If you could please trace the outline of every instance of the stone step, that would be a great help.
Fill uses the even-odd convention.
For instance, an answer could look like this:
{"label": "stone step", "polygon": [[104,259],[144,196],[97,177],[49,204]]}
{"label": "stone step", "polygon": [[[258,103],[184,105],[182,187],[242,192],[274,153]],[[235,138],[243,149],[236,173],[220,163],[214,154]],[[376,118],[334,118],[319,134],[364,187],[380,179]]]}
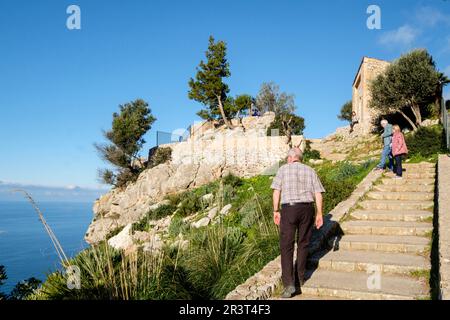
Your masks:
{"label": "stone step", "polygon": [[363,271],[367,272],[373,266],[379,266],[382,273],[402,274],[409,275],[412,271],[429,270],[430,268],[430,263],[428,258],[417,255],[402,253],[392,253],[361,251],[355,251],[339,250],[337,251],[331,251],[327,253],[321,252],[315,255],[309,259],[308,264],[309,268],[349,272],[359,271]]}
{"label": "stone step", "polygon": [[[402,178],[411,179],[434,179],[436,175],[435,172],[418,172],[408,171],[404,171],[402,175],[404,177]],[[385,174],[385,177],[388,178],[394,178],[395,175],[393,174]]]}
{"label": "stone step", "polygon": [[430,211],[406,211],[400,210],[396,211],[390,210],[357,210],[351,213],[351,215],[354,218],[358,220],[381,221],[405,221],[418,222],[423,221],[429,219],[433,217],[433,213]]}
{"label": "stone step", "polygon": [[428,238],[416,236],[397,236],[375,235],[345,235],[339,240],[338,247],[342,250],[359,250],[370,251],[393,252],[420,254],[426,252],[429,248],[430,241]]}
{"label": "stone step", "polygon": [[359,203],[362,208],[370,210],[428,210],[433,208],[434,202],[432,201],[402,200],[404,201],[394,200],[365,200]]}
{"label": "stone step", "polygon": [[348,299],[375,300],[383,300],[387,299],[404,300],[425,298],[429,298],[429,292],[427,284],[423,280],[399,275],[382,275],[379,288],[375,288],[373,283],[370,282],[371,276],[365,272],[342,272],[319,269],[313,272],[310,278],[307,280],[302,288],[302,292],[307,296],[328,296]]}
{"label": "stone step", "polygon": [[374,191],[385,192],[434,192],[434,184],[429,185],[413,184],[404,184],[400,185],[390,184],[384,184],[379,185],[375,185],[373,188]]}
{"label": "stone step", "polygon": [[401,165],[405,168],[424,169],[424,168],[429,169],[434,169],[436,168],[436,164],[432,163],[422,162],[424,163],[413,163],[415,164],[409,163],[404,163]]}
{"label": "stone step", "polygon": [[413,222],[391,221],[366,221],[360,220],[358,221],[348,221],[343,224],[342,229],[345,234],[364,235],[388,235],[411,236],[424,236],[433,231],[433,227],[431,223],[423,222]]}
{"label": "stone step", "polygon": [[283,300],[287,301],[294,300],[349,300],[351,299],[340,298],[342,297],[324,296],[318,296],[302,294],[300,295],[298,295],[292,298],[286,299],[275,297],[276,298],[271,298],[268,300]]}
{"label": "stone step", "polygon": [[431,185],[435,186],[435,179],[431,178],[422,179],[412,178],[395,179],[391,178],[381,178],[381,183],[385,185]]}
{"label": "stone step", "polygon": [[396,192],[376,191],[372,191],[367,194],[368,198],[376,200],[433,200],[434,198],[434,193],[430,192]]}

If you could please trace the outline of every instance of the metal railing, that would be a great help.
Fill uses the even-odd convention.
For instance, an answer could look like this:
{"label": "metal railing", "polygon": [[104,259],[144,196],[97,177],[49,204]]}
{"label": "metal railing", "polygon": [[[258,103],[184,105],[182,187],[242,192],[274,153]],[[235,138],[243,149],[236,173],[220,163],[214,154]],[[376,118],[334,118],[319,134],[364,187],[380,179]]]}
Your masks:
{"label": "metal railing", "polygon": [[450,149],[450,131],[449,124],[450,126],[449,112],[446,108],[446,102],[444,98],[442,98],[441,101],[441,107],[442,121],[442,125],[443,125],[446,138],[446,143],[447,149]]}
{"label": "metal railing", "polygon": [[156,132],[156,145],[159,146],[165,144],[177,143],[186,141],[190,138],[191,134],[191,127],[190,125],[182,135],[173,132],[171,133],[167,132],[159,131]]}

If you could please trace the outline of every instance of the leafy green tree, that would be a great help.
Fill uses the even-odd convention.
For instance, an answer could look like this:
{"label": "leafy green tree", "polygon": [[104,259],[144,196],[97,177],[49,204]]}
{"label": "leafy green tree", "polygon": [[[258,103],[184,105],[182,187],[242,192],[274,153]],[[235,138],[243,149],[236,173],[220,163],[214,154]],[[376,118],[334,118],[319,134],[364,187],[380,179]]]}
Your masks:
{"label": "leafy green tree", "polygon": [[240,95],[236,96],[235,101],[235,109],[243,114],[251,115],[251,108],[253,104],[254,106],[255,100],[251,95],[245,94]]}
{"label": "leafy green tree", "polygon": [[279,86],[272,82],[268,83],[263,83],[256,98],[256,106],[262,113],[269,112],[275,112],[275,119],[268,131],[269,136],[272,129],[278,129],[280,134],[287,137],[287,143],[292,147],[292,135],[297,134],[302,134],[305,127],[304,122],[304,118],[298,116],[294,114],[296,108],[294,96],[280,91]]}
{"label": "leafy green tree", "polygon": [[99,172],[101,180],[105,183],[120,187],[124,185],[129,181],[135,180],[142,170],[143,165],[139,157],[139,152],[145,143],[144,136],[151,128],[151,126],[156,119],[152,116],[148,103],[141,99],[135,101],[119,106],[120,112],[113,114],[112,129],[103,133],[106,139],[110,142],[106,144],[97,144],[95,145],[101,157],[114,167],[114,171],[106,169]]}
{"label": "leafy green tree", "polygon": [[[189,98],[199,102],[208,107],[201,110],[197,113],[201,118],[209,120],[215,119],[220,115],[228,128],[233,128],[227,116],[227,112],[224,105],[227,100],[227,95],[229,92],[229,86],[223,82],[223,79],[230,76],[229,64],[226,58],[226,43],[222,41],[215,42],[214,36],[210,36],[208,49],[206,53],[207,62],[202,60],[197,68],[197,72],[195,80],[191,78],[189,82],[190,90],[188,94]],[[228,108],[231,105],[227,104]]]}
{"label": "leafy green tree", "polygon": [[[436,90],[435,101],[435,109],[440,116],[442,117],[441,110],[441,100],[443,96],[443,88],[450,83],[450,79],[443,73],[440,73],[439,71],[439,84]],[[444,101],[445,103],[445,98]]]}
{"label": "leafy green tree", "polygon": [[16,285],[11,292],[9,299],[14,300],[22,300],[24,299],[33,293],[42,283],[41,281],[33,277],[26,280],[20,282],[16,284]]}
{"label": "leafy green tree", "polygon": [[[422,124],[422,118],[421,109],[425,108],[431,103],[435,102],[437,90],[440,84],[441,73],[438,72],[432,57],[426,50],[421,49],[412,51],[402,56],[387,68],[385,72],[381,74],[372,82],[371,87],[372,94],[371,107],[383,114],[387,114],[400,113],[408,122],[415,131]],[[411,119],[406,112],[406,108],[411,111],[415,119]]]}
{"label": "leafy green tree", "polygon": [[227,97],[227,98],[224,105],[225,107],[225,112],[228,119],[235,118],[238,114],[240,115],[244,115],[249,114],[253,103],[254,103],[254,98],[249,95],[245,94],[243,94],[235,97],[235,98],[231,97]]}
{"label": "leafy green tree", "polygon": [[[2,265],[0,265],[0,286],[4,285],[5,280],[7,280],[7,276],[6,274],[5,267]],[[1,292],[0,293],[0,300],[2,300],[6,299],[6,295]]]}
{"label": "leafy green tree", "polygon": [[352,105],[352,101],[347,101],[341,108],[339,116],[338,114],[338,119],[351,123],[352,119],[352,114],[353,110]]}

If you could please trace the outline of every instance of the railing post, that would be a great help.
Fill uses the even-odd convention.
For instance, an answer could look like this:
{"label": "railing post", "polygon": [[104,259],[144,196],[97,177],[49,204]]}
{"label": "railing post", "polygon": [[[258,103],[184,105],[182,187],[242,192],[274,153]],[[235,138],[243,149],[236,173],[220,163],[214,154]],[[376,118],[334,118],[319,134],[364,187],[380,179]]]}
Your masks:
{"label": "railing post", "polygon": [[442,96],[441,101],[441,105],[442,121],[442,125],[443,125],[446,138],[446,145],[448,151],[450,148],[450,138],[449,121],[448,110],[447,112],[445,104],[445,100]]}

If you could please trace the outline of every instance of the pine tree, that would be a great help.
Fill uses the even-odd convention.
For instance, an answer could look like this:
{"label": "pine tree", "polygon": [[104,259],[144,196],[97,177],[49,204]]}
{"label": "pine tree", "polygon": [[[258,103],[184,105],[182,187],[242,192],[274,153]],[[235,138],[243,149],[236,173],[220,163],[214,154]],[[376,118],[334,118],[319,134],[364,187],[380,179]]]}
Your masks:
{"label": "pine tree", "polygon": [[195,80],[191,78],[189,82],[190,90],[188,94],[189,98],[204,104],[208,108],[200,110],[197,114],[201,117],[208,120],[216,119],[219,114],[227,126],[227,128],[233,128],[228,118],[224,107],[229,91],[228,85],[223,82],[223,79],[230,76],[229,64],[226,58],[226,44],[222,41],[215,42],[214,36],[210,36],[208,49],[206,53],[207,62],[202,60],[197,68],[197,72]]}

